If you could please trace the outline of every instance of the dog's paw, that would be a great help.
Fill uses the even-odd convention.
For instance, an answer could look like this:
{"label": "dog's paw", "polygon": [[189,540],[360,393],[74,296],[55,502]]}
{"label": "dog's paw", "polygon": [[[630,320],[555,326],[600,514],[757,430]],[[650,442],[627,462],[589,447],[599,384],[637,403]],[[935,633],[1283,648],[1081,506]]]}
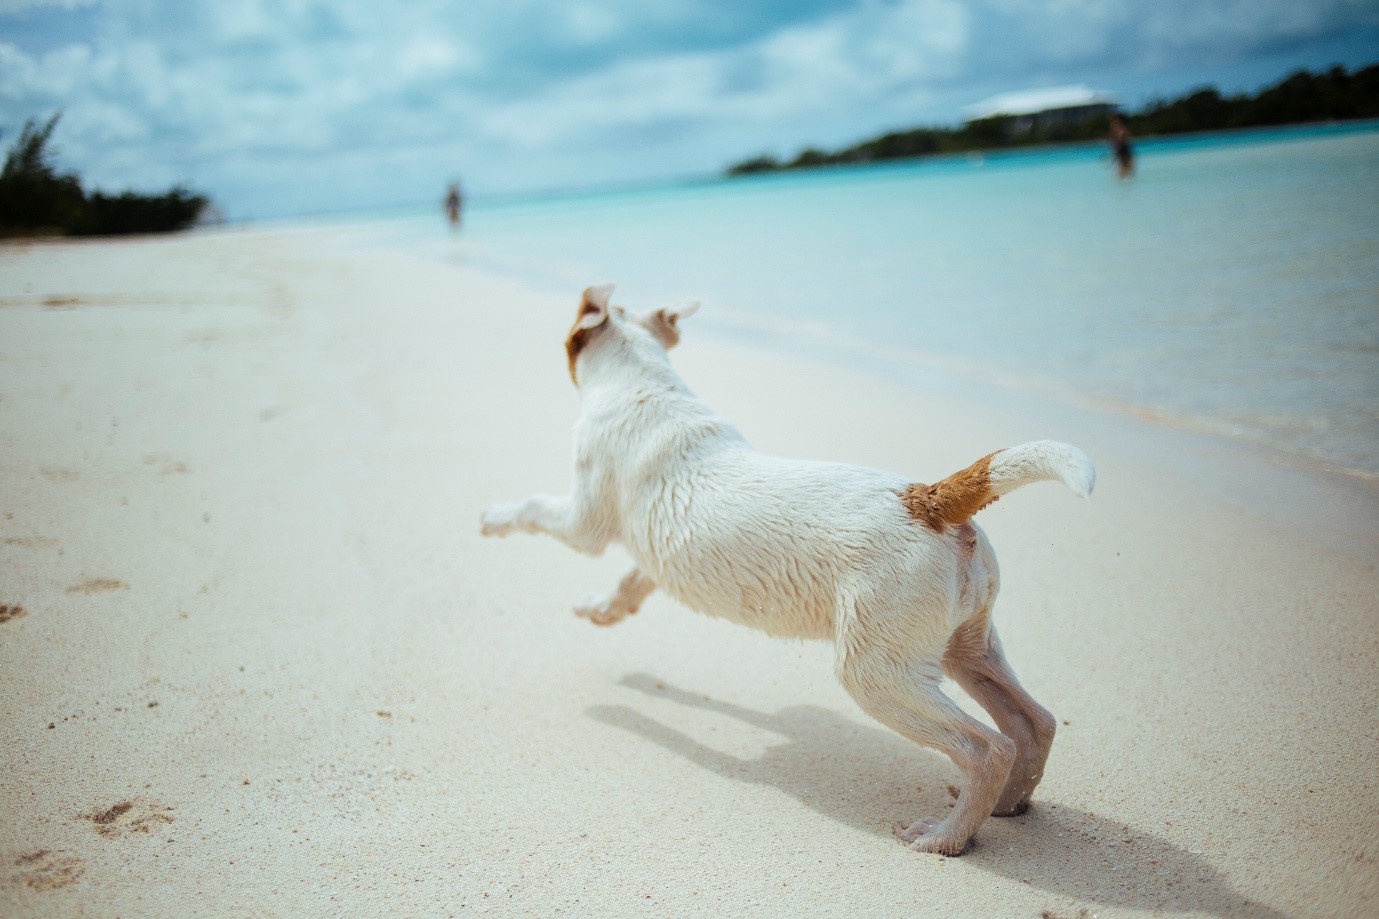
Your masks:
{"label": "dog's paw", "polygon": [[898,833],[898,838],[907,845],[913,843],[923,835],[930,832],[940,825],[942,821],[937,818],[922,818]]}
{"label": "dog's paw", "polygon": [[1009,805],[1002,799],[993,810],[991,816],[1000,818],[1021,816],[1029,810],[1030,806],[1030,799],[1027,797],[1019,800]]}
{"label": "dog's paw", "polygon": [[575,606],[574,611],[576,616],[583,618],[598,626],[611,626],[623,620],[632,612],[619,602],[615,596],[604,596],[589,600]]}
{"label": "dog's paw", "polygon": [[484,510],[481,516],[481,536],[506,536],[515,529],[516,511],[516,505],[508,504],[495,504]]}
{"label": "dog's paw", "polygon": [[960,856],[971,848],[972,842],[970,838],[963,840],[953,838],[950,832],[946,832],[945,822],[936,818],[923,818],[899,833],[899,837],[913,851],[932,853],[952,857]]}

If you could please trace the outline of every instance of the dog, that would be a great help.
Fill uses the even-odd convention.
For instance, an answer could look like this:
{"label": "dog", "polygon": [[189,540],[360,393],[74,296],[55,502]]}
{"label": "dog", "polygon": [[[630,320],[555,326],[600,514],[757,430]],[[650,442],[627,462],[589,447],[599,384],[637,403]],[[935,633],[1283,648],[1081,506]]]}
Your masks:
{"label": "dog", "polygon": [[[481,516],[481,534],[544,533],[595,557],[617,541],[637,563],[611,593],[576,607],[576,614],[604,627],[630,616],[658,588],[694,610],[754,627],[773,635],[832,640],[836,678],[865,712],[908,739],[946,754],[963,774],[966,784],[946,819],[920,819],[899,835],[913,850],[957,856],[967,851],[985,817],[1021,815],[1042,775],[1055,732],[1056,720],[1023,689],[1007,663],[990,618],[999,575],[992,547],[971,517],[1003,494],[1038,480],[1060,480],[1079,496],[1090,497],[1096,470],[1082,450],[1045,440],[994,452],[931,486],[873,468],[766,456],[753,450],[738,430],[696,397],[673,368],[667,354],[680,340],[680,323],[697,309],[697,302],[634,315],[609,303],[613,285],[586,288],[565,343],[571,377],[581,394],[581,415],[575,427],[575,487],[569,498],[537,494],[521,502],[492,505]],[[999,732],[964,713],[939,687],[946,673],[991,714]]]}

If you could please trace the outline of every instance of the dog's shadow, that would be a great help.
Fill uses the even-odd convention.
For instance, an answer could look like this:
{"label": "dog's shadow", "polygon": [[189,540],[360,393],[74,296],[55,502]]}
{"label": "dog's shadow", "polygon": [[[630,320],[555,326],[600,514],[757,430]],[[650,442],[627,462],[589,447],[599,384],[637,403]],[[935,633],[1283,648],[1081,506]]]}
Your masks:
{"label": "dog's shadow", "polygon": [[[952,804],[950,784],[958,779],[955,770],[936,755],[927,755],[895,733],[860,724],[821,707],[793,706],[771,715],[678,689],[643,673],[625,676],[620,684],[660,699],[730,717],[788,739],[751,760],[723,753],[626,705],[594,706],[586,712],[591,718],[641,736],[702,767],[732,780],[777,787],[828,818],[878,835],[896,835],[908,819],[945,815]],[[1163,838],[1057,801],[1037,800],[1029,812],[1018,818],[986,823],[966,861],[993,872],[1071,899],[1163,911],[1282,919],[1282,915],[1241,895],[1204,859]],[[1019,833],[999,832],[998,824],[1018,824]],[[982,842],[1000,836],[998,843],[984,846]]]}

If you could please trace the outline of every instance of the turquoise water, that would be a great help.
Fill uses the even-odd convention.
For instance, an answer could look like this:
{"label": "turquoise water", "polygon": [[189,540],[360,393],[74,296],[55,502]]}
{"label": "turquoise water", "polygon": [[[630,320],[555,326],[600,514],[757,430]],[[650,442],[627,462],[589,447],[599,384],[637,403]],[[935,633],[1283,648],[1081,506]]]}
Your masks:
{"label": "turquoise water", "polygon": [[1379,123],[1143,142],[1134,180],[1118,182],[1097,144],[991,157],[915,161],[898,165],[811,171],[625,192],[475,205],[459,241],[448,241],[434,216],[397,225],[395,241],[575,294],[585,283],[618,281],[617,300],[637,308],[684,296],[704,300],[703,322],[737,333],[960,378],[971,374],[1169,423],[1249,439],[1295,457],[1379,477]]}

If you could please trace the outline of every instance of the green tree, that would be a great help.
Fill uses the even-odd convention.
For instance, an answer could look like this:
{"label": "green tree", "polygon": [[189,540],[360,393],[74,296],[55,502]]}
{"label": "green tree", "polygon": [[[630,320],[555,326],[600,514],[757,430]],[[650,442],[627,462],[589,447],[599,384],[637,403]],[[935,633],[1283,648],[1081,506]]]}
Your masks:
{"label": "green tree", "polygon": [[177,231],[193,225],[209,205],[208,197],[178,186],[166,193],[149,195],[128,191],[112,195],[97,190],[88,195],[76,174],[58,172],[50,140],[62,114],[56,113],[41,125],[34,118],[27,119],[0,172],[0,236],[53,234],[102,235]]}
{"label": "green tree", "polygon": [[[1346,119],[1379,118],[1379,63],[1351,73],[1339,65],[1315,74],[1302,69],[1254,95],[1223,96],[1213,87],[1197,88],[1177,99],[1159,99],[1126,116],[1133,134],[1145,136]],[[1107,136],[1108,118],[1105,113],[1093,113],[1080,120],[1052,119],[1041,125],[1038,119],[1015,130],[1010,118],[994,117],[968,122],[957,128],[924,127],[889,133],[833,153],[809,147],[787,162],[763,156],[728,168],[729,175],[841,163],[866,162],[970,151],[1100,139]]]}
{"label": "green tree", "polygon": [[84,205],[84,196],[79,179],[73,174],[59,174],[54,162],[54,153],[49,146],[49,140],[60,119],[59,112],[41,126],[32,118],[26,121],[0,172],[0,232],[60,232],[80,221]]}

